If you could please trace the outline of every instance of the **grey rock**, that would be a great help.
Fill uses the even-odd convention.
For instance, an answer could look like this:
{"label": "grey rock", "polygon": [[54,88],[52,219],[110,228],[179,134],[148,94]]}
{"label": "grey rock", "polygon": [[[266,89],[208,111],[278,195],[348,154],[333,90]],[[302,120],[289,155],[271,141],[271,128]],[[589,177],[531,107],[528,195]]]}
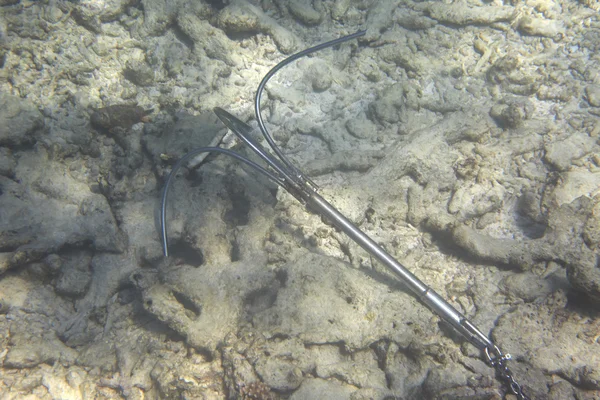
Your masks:
{"label": "grey rock", "polygon": [[261,294],[267,295],[272,292],[275,294],[277,290],[277,281],[272,273],[261,268],[259,264],[250,264],[239,262],[226,266],[206,265],[202,268],[180,268],[164,277],[164,283],[142,284],[144,278],[137,272],[132,278],[142,293],[144,308],[184,337],[190,346],[212,352],[223,342],[226,336],[239,322],[246,303],[260,300]]}
{"label": "grey rock", "polygon": [[501,282],[499,286],[512,295],[521,298],[526,301],[531,302],[538,298],[541,298],[553,292],[555,288],[551,281],[545,280],[540,280],[540,277],[534,274],[525,272],[526,273],[517,274],[508,276]]}
{"label": "grey rock", "polygon": [[585,97],[589,104],[594,107],[600,107],[600,85],[590,85],[585,88]]}
{"label": "grey rock", "polygon": [[346,121],[345,126],[349,133],[356,138],[363,139],[375,136],[377,132],[377,126],[369,120],[363,116],[363,117],[358,116],[355,118],[353,118]]}
{"label": "grey rock", "polygon": [[288,3],[288,7],[291,14],[301,22],[307,25],[316,25],[320,23],[322,19],[321,15],[318,11],[314,9],[311,1],[305,0],[300,1],[291,1]]}
{"label": "grey rock", "polygon": [[141,86],[148,86],[152,85],[155,81],[155,72],[153,68],[145,63],[129,63],[123,72],[123,75],[129,80],[136,85]]}
{"label": "grey rock", "polygon": [[[596,368],[584,367],[588,365],[600,365],[600,355],[593,347],[597,344],[591,339],[597,335],[597,321],[590,324],[584,319],[569,317],[565,312],[567,301],[566,295],[562,292],[557,292],[545,300],[542,305],[526,304],[520,305],[512,312],[505,315],[499,319],[497,327],[493,331],[493,337],[502,348],[511,348],[511,352],[518,354],[528,354],[528,363],[537,369],[556,372],[580,385],[585,385],[596,390],[600,389],[600,371]],[[520,329],[514,329],[518,325]]]}
{"label": "grey rock", "polygon": [[583,237],[586,244],[591,250],[596,251],[600,251],[600,202],[597,202],[593,207],[593,208],[586,220],[583,232]]}
{"label": "grey rock", "polygon": [[486,77],[488,82],[499,85],[506,90],[511,93],[522,96],[528,96],[536,92],[537,88],[536,79],[535,75],[526,67],[524,60],[512,54],[509,54],[496,60],[491,67],[487,70]]}
{"label": "grey rock", "polygon": [[385,91],[379,96],[377,100],[369,105],[369,115],[371,119],[382,122],[395,123],[399,121],[399,108],[403,106],[405,101],[405,90],[402,84],[396,84],[385,89]]}
{"label": "grey rock", "polygon": [[433,27],[437,24],[436,20],[423,15],[422,13],[411,10],[405,10],[397,15],[395,21],[401,26],[409,30],[417,30],[428,29]]}
{"label": "grey rock", "polygon": [[443,3],[431,2],[426,5],[426,11],[431,18],[442,22],[460,25],[471,25],[490,24],[495,22],[508,21],[512,19],[515,13],[515,8],[507,6],[500,7],[498,6],[490,6],[470,7],[466,4],[452,5]]}
{"label": "grey rock", "polygon": [[38,111],[37,107],[29,101],[2,92],[0,95],[0,146],[12,146],[31,145],[39,136],[44,126],[44,122],[42,114]]}
{"label": "grey rock", "polygon": [[426,397],[434,397],[438,394],[443,392],[449,388],[461,386],[466,386],[467,382],[467,376],[463,371],[453,368],[435,368],[430,371],[423,383],[423,390]]}
{"label": "grey rock", "polygon": [[[377,329],[379,335],[392,338],[401,345],[406,346],[411,342],[415,331],[429,329],[422,324],[426,310],[416,306],[413,299],[401,292],[388,292],[386,288],[369,279],[361,272],[351,268],[338,260],[309,253],[305,253],[301,258],[286,265],[287,285],[279,290],[271,306],[255,314],[252,319],[255,326],[269,327],[269,336],[276,336],[280,335],[298,337],[308,343],[327,343],[342,342],[350,349],[365,348],[372,339],[372,329]],[[402,321],[414,321],[408,330],[396,329],[404,323],[395,318],[402,313]],[[379,311],[370,313],[370,306]],[[312,298],[321,300],[308,301]]]}
{"label": "grey rock", "polygon": [[510,101],[505,104],[498,104],[492,107],[490,111],[490,116],[495,119],[500,126],[506,128],[515,128],[521,125],[526,120],[531,118],[531,116],[535,110],[533,104],[528,101],[525,100],[521,101]]}
{"label": "grey rock", "polygon": [[351,394],[356,390],[356,388],[346,384],[344,384],[334,380],[329,381],[321,379],[316,379],[306,379],[298,390],[294,392],[290,398],[292,400],[314,399],[327,397],[332,398],[345,399],[350,398]]}
{"label": "grey rock", "polygon": [[596,143],[596,139],[587,135],[578,133],[574,133],[561,139],[545,144],[545,151],[544,160],[560,171],[566,171],[572,166],[572,161],[581,157],[591,152]]}
{"label": "grey rock", "polygon": [[11,151],[9,147],[0,147],[0,175],[7,176],[5,177],[10,177],[14,175],[14,170],[16,166],[16,162]]}
{"label": "grey rock", "polygon": [[313,89],[316,92],[322,92],[327,90],[331,87],[333,79],[331,70],[327,64],[317,62],[310,66],[309,70],[306,74],[306,79],[310,81]]}
{"label": "grey rock", "polygon": [[[87,185],[76,180],[63,172],[64,166],[50,161],[46,151],[40,148],[37,152],[24,154],[19,160],[15,174],[20,183],[0,176],[3,194],[0,198],[0,206],[7,214],[0,224],[0,237],[5,250],[10,254],[9,266],[17,266],[41,259],[47,255],[58,251],[66,245],[77,246],[91,245],[99,251],[120,251],[124,243],[106,200],[103,196],[90,192]],[[43,164],[46,168],[38,168]]]}
{"label": "grey rock", "polygon": [[193,14],[182,11],[177,15],[177,23],[179,27],[195,44],[194,48],[197,55],[201,56],[203,52],[210,58],[222,61],[229,66],[233,66],[240,65],[241,61],[237,55],[232,49],[234,44],[221,29],[215,28],[207,21]]}
{"label": "grey rock", "polygon": [[[49,320],[45,320],[39,317],[38,310],[46,308],[34,299],[30,299],[30,315],[21,311],[15,311],[11,316],[14,321],[11,325],[10,333],[11,335],[11,345],[3,361],[3,367],[20,369],[23,368],[32,368],[43,363],[52,364],[59,363],[70,363],[74,362],[77,352],[63,344],[56,336]],[[38,292],[39,297],[44,297],[44,294]],[[49,297],[44,299],[48,301]]]}
{"label": "grey rock", "polygon": [[596,304],[600,304],[600,255],[591,253],[584,252],[577,260],[567,265],[567,275],[570,283],[581,292],[587,295],[590,299],[594,300]]}
{"label": "grey rock", "polygon": [[556,36],[563,30],[561,26],[559,21],[543,19],[541,18],[534,18],[526,16],[519,19],[517,24],[518,30],[522,33],[533,36],[554,37]]}
{"label": "grey rock", "polygon": [[339,20],[343,18],[344,14],[346,14],[351,4],[351,0],[335,0],[334,4],[332,5],[332,9],[331,13],[334,20]]}
{"label": "grey rock", "polygon": [[79,297],[85,294],[91,281],[92,273],[90,269],[92,256],[84,252],[76,252],[72,254],[67,254],[62,257],[61,264],[59,271],[59,275],[56,282],[56,289],[57,293],[73,297]]}
{"label": "grey rock", "polygon": [[105,253],[100,253],[93,256],[90,266],[92,274],[92,279],[88,289],[83,297],[76,302],[77,309],[79,314],[88,313],[97,310],[102,310],[108,303],[111,298],[123,287],[130,284],[129,278],[134,271],[137,270],[139,263],[134,254],[128,253],[117,254]]}
{"label": "grey rock", "polygon": [[148,37],[158,36],[165,32],[177,14],[183,2],[179,0],[143,0],[140,2],[143,6],[143,10],[144,12],[142,21],[136,24],[132,25],[132,32],[133,36],[139,39],[145,39]]}
{"label": "grey rock", "polygon": [[265,14],[261,9],[244,0],[236,0],[219,12],[218,23],[225,31],[230,33],[259,31],[269,35],[282,53],[289,54],[298,48],[298,39],[288,30],[279,24],[273,19]]}
{"label": "grey rock", "polygon": [[549,400],[576,400],[575,392],[572,386],[566,381],[560,381],[550,386],[550,391],[548,395]]}

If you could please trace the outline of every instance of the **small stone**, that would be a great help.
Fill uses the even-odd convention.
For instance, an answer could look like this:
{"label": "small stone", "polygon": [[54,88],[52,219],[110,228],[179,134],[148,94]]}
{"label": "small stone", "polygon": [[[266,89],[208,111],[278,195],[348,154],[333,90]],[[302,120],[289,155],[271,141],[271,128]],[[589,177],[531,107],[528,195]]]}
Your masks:
{"label": "small stone", "polygon": [[311,81],[312,87],[315,92],[322,92],[327,90],[331,87],[333,79],[331,71],[329,67],[325,64],[318,63],[311,66],[307,74],[308,79]]}
{"label": "small stone", "polygon": [[589,104],[594,107],[600,107],[600,85],[590,85],[586,87],[585,92],[585,97]]}
{"label": "small stone", "polygon": [[[11,150],[7,147],[0,147],[0,175],[9,177],[13,175],[16,164],[16,162],[12,154]],[[0,189],[0,195],[2,194]]]}
{"label": "small stone", "polygon": [[141,107],[134,105],[125,105],[113,105],[95,110],[90,119],[93,126],[99,129],[103,129],[109,131],[115,128],[122,128],[127,129],[139,122],[145,122],[146,115],[150,112]]}
{"label": "small stone", "polygon": [[154,71],[151,67],[144,63],[132,63],[127,66],[123,73],[126,79],[139,86],[149,86],[153,84],[155,79]]}
{"label": "small stone", "polygon": [[522,33],[529,35],[536,36],[553,37],[557,35],[560,31],[560,27],[556,21],[546,20],[538,18],[524,17],[519,20],[518,25],[518,30]]}
{"label": "small stone", "polygon": [[528,102],[514,102],[507,104],[501,104],[493,106],[489,113],[493,117],[502,128],[515,128],[519,126],[522,121],[529,119],[534,110],[534,108],[532,104]]}
{"label": "small stone", "polygon": [[345,126],[348,132],[353,136],[357,138],[362,139],[375,136],[377,129],[376,125],[368,119],[363,117],[364,118],[354,118],[350,119],[346,122]]}
{"label": "small stone", "polygon": [[288,6],[291,14],[304,24],[309,25],[318,25],[321,21],[321,14],[317,11],[311,6],[310,1],[291,1]]}

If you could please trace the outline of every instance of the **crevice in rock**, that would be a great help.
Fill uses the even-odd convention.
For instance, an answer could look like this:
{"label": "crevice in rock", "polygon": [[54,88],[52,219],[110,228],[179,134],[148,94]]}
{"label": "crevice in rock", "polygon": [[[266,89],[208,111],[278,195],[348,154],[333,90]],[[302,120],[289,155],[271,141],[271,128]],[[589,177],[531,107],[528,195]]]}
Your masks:
{"label": "crevice in rock", "polygon": [[187,310],[186,314],[190,319],[195,320],[201,315],[202,311],[202,307],[194,302],[194,301],[184,294],[177,291],[172,291],[172,294],[177,301]]}

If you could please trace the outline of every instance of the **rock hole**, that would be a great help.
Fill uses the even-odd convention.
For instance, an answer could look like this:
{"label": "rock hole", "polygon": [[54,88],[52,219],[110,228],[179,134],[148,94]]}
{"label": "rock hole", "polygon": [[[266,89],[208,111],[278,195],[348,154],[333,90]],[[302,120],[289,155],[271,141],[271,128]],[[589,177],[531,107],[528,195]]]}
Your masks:
{"label": "rock hole", "polygon": [[280,269],[275,272],[275,277],[280,284],[281,287],[286,287],[286,286],[288,279],[288,271],[284,269]]}
{"label": "rock hole", "polygon": [[198,318],[201,314],[201,307],[199,306],[186,295],[172,290],[172,294],[175,298],[186,310],[186,314],[190,319],[194,320]]}
{"label": "rock hole", "polygon": [[142,281],[143,277],[141,273],[137,272],[132,275],[132,278],[138,286],[139,286]]}
{"label": "rock hole", "polygon": [[247,225],[249,221],[250,201],[243,191],[236,188],[230,187],[229,192],[232,208],[225,213],[224,219],[227,224],[234,226],[243,226]]}
{"label": "rock hole", "polygon": [[185,264],[190,265],[194,267],[200,267],[204,262],[204,258],[203,253],[199,250],[193,247],[188,243],[183,240],[178,240],[170,246],[170,253],[180,260]]}
{"label": "rock hole", "polygon": [[230,241],[231,246],[230,255],[230,260],[233,262],[238,261],[241,259],[240,250],[238,243],[234,240]]}
{"label": "rock hole", "polygon": [[218,10],[220,10],[224,8],[229,4],[229,0],[207,0],[207,3]]}
{"label": "rock hole", "polygon": [[175,35],[178,40],[189,49],[192,50],[194,46],[194,42],[191,37],[182,31],[177,25],[178,24],[173,24],[171,27],[172,31]]}
{"label": "rock hole", "polygon": [[274,288],[270,287],[266,287],[255,291],[249,294],[246,299],[246,306],[247,312],[251,315],[255,314],[268,309],[273,306],[277,298],[278,291]]}

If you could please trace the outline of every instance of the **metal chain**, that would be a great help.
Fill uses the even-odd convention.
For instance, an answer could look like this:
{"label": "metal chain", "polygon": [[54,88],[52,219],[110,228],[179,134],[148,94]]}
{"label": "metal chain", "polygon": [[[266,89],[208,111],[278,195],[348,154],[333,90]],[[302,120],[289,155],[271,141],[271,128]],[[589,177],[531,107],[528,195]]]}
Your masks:
{"label": "metal chain", "polygon": [[510,354],[504,354],[495,344],[493,348],[487,347],[485,349],[485,353],[487,358],[487,362],[495,369],[498,377],[507,383],[512,393],[517,396],[518,400],[529,400],[529,398],[524,394],[520,385],[515,379],[512,373],[506,364],[506,362],[512,358]]}

